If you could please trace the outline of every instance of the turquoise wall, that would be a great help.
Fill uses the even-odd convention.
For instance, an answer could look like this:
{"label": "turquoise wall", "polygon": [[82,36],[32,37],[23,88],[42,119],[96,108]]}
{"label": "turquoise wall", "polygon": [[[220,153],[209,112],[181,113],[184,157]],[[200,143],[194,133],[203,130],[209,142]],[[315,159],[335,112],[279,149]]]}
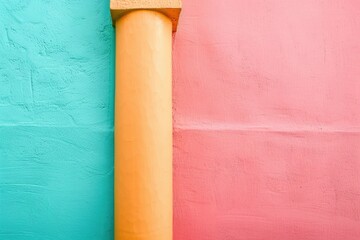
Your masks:
{"label": "turquoise wall", "polygon": [[114,33],[109,12],[109,1],[99,0],[64,0],[60,1],[40,0],[1,0],[0,5],[0,239],[8,240],[23,239],[29,240],[92,239],[100,240],[112,239],[113,231],[113,125]]}

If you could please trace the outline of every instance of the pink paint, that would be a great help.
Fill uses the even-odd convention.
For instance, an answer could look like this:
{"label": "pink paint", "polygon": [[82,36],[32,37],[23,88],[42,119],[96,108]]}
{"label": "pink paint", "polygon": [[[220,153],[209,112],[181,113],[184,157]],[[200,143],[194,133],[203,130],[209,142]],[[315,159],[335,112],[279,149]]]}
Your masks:
{"label": "pink paint", "polygon": [[324,1],[316,0],[292,1],[229,0],[225,1],[205,0],[183,0],[183,10],[174,45],[174,240],[212,240],[275,239],[279,240],[330,239],[360,240],[360,28],[360,0],[336,0]]}

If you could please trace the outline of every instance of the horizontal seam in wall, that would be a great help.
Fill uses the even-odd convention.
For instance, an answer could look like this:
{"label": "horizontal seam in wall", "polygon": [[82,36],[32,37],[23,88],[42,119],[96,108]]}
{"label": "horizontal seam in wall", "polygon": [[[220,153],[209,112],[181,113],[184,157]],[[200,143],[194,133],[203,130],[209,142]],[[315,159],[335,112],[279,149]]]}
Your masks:
{"label": "horizontal seam in wall", "polygon": [[0,128],[17,128],[15,127],[24,128],[57,128],[64,129],[62,128],[75,129],[88,129],[100,131],[114,131],[114,128],[112,127],[106,127],[88,126],[80,126],[82,125],[77,126],[57,125],[36,125],[18,124],[0,124]]}
{"label": "horizontal seam in wall", "polygon": [[340,128],[318,127],[296,127],[298,126],[290,127],[283,127],[285,128],[278,127],[252,126],[254,127],[248,126],[232,126],[234,125],[229,126],[221,125],[223,126],[215,125],[194,125],[192,126],[178,125],[173,127],[175,132],[182,131],[208,131],[239,132],[262,132],[285,133],[343,133],[356,134],[360,134],[360,127]]}

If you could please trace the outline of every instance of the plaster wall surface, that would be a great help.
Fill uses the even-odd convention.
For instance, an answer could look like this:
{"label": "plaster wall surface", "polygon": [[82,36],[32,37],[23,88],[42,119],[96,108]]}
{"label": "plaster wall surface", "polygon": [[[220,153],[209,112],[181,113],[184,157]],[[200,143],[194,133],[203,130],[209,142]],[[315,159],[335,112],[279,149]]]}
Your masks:
{"label": "plaster wall surface", "polygon": [[229,0],[225,1],[183,0],[183,9],[174,47],[174,239],[179,240],[273,240],[360,239],[360,14],[360,2],[355,0],[306,0],[302,1],[290,0]]}
{"label": "plaster wall surface", "polygon": [[96,0],[92,1],[78,0],[51,1],[46,0],[0,0],[0,240],[87,240],[112,239],[113,235],[113,124],[114,34],[109,11],[109,1]]}
{"label": "plaster wall surface", "polygon": [[[183,0],[183,10],[174,44],[173,69],[174,161],[174,240],[302,239],[360,239],[360,82],[358,78],[360,74],[360,6],[357,0],[319,0],[289,1],[232,0],[224,1]],[[65,0],[61,1],[36,0],[24,1],[17,0],[0,2],[0,239],[113,239],[113,117],[114,34],[109,13],[108,1]]]}

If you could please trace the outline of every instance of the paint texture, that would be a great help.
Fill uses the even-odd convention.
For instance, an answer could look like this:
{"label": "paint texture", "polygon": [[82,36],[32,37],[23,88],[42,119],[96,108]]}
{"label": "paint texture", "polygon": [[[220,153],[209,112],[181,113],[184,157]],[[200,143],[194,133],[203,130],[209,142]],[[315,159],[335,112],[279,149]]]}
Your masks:
{"label": "paint texture", "polygon": [[[183,9],[174,45],[173,111],[174,119],[174,240],[306,239],[355,240],[360,239],[360,83],[358,79],[360,75],[360,2],[355,0],[306,0],[302,1],[256,0],[183,0]],[[35,0],[0,1],[0,239],[12,240],[87,239],[113,239],[113,233],[113,184],[113,62],[114,44],[108,1],[65,0],[61,1]]]}
{"label": "paint texture", "polygon": [[9,240],[85,240],[113,239],[113,117],[114,31],[112,27],[108,1],[67,0],[63,1],[33,0],[19,1],[6,0],[0,2],[0,239]]}
{"label": "paint texture", "polygon": [[115,215],[115,240],[172,240],[172,215],[173,211],[172,186],[172,59],[172,21],[160,12],[146,10],[136,10],[125,15],[116,22],[116,74],[115,119]]}
{"label": "paint texture", "polygon": [[183,9],[175,39],[173,62],[174,66],[173,93],[174,115],[174,240],[205,240],[276,239],[281,240],[360,239],[360,40],[360,2],[355,0],[332,0],[328,1],[312,0],[297,1],[261,0],[231,0],[225,1],[183,0]]}

